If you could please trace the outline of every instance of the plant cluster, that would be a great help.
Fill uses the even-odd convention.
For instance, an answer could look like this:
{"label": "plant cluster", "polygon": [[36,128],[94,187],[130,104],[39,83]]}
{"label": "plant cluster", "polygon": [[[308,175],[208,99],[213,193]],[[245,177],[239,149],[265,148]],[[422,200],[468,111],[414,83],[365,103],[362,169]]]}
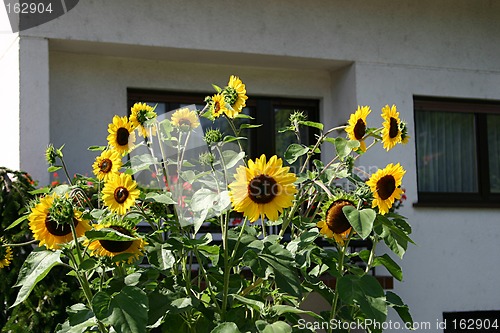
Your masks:
{"label": "plant cluster", "polygon": [[[394,209],[403,197],[402,181],[405,171],[399,163],[391,163],[363,179],[355,172],[358,158],[379,142],[387,151],[408,140],[406,124],[401,120],[395,106],[383,106],[382,111],[383,124],[380,128],[368,127],[366,118],[372,112],[369,106],[361,106],[351,115],[347,125],[326,130],[322,123],[308,121],[300,110],[290,115],[290,125],[280,132],[292,132],[298,141],[288,147],[282,158],[276,156],[247,159],[242,147],[242,131],[259,125],[250,123],[253,118],[243,113],[247,98],[245,83],[232,75],[224,88],[214,85],[215,94],[206,98],[203,111],[190,106],[157,115],[154,106],[139,102],[133,106],[129,117],[114,116],[108,127],[107,145],[88,148],[99,153],[91,167],[96,178],[81,177],[71,178],[64,162],[63,148],[48,147],[46,154],[50,173],[63,169],[69,183],[39,190],[42,194],[23,216],[11,224],[9,228],[21,228],[26,220],[38,247],[26,258],[15,286],[20,289],[12,306],[20,305],[55,266],[63,268],[78,282],[85,299],[67,308],[68,319],[58,327],[57,332],[243,332],[304,332],[312,330],[299,326],[301,318],[317,322],[373,320],[380,323],[386,320],[389,307],[395,309],[405,323],[413,323],[406,304],[394,293],[383,289],[371,272],[374,267],[383,265],[396,280],[402,280],[402,270],[388,253],[379,254],[376,245],[382,242],[401,259],[411,241],[411,226]],[[301,306],[309,293],[318,293],[331,306],[319,314]],[[202,128],[200,118],[226,118],[232,133]],[[311,145],[301,144],[300,130],[304,125],[317,131],[317,141]],[[336,155],[325,163],[316,158],[325,145],[333,145]],[[371,245],[368,249],[352,252],[349,243],[367,239]],[[9,247],[2,244],[2,259],[10,263]],[[297,171],[289,167],[298,161],[301,165]],[[379,327],[368,327],[369,332],[379,332]],[[325,278],[335,279],[335,284],[325,283]]]}

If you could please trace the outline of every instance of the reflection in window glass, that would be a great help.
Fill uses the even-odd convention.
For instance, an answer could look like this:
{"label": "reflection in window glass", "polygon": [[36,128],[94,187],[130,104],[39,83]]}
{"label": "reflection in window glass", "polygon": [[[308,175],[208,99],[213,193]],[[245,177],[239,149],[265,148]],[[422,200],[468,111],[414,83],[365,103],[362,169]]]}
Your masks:
{"label": "reflection in window glass", "polygon": [[489,155],[490,186],[491,192],[494,193],[500,193],[500,115],[488,115],[487,118],[488,143]]}
{"label": "reflection in window glass", "polygon": [[426,192],[470,193],[478,192],[476,143],[474,114],[470,113],[439,112],[433,111],[418,111],[415,115],[416,126],[418,187],[419,191]]}

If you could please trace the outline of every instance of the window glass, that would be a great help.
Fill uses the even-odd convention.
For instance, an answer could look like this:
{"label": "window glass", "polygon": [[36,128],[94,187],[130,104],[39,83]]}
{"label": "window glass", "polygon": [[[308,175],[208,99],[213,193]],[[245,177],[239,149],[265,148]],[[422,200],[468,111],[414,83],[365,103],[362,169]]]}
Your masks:
{"label": "window glass", "polygon": [[478,193],[476,142],[475,127],[475,118],[474,113],[448,112],[430,111],[415,111],[417,150],[417,162],[418,188],[420,192]]}
{"label": "window glass", "polygon": [[489,155],[490,184],[490,188],[492,193],[500,193],[500,115],[488,115],[487,118],[488,143]]}

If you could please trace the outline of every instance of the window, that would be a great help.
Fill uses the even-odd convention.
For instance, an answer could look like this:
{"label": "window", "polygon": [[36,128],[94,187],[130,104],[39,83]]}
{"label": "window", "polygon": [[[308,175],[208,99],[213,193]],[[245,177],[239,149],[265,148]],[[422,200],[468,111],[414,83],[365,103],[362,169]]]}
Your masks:
{"label": "window", "polygon": [[462,206],[465,202],[475,206],[500,206],[500,103],[496,103],[473,100],[444,99],[415,97],[414,102],[415,131],[417,162],[418,194],[419,200],[418,204],[429,205],[439,205]]}
{"label": "window", "polygon": [[[303,111],[307,116],[308,120],[319,122],[319,101],[312,99],[302,99],[271,97],[260,97],[250,96],[243,111],[256,119],[251,122],[263,126],[240,133],[249,139],[242,141],[243,147],[249,157],[253,159],[265,154],[268,158],[275,154],[281,157],[290,143],[295,142],[295,136],[290,132],[277,134],[279,130],[289,125],[288,116],[295,110]],[[195,104],[199,110],[204,107],[203,102],[206,96],[214,93],[186,93],[128,89],[128,108],[132,107],[135,102],[145,102],[151,105],[158,103],[156,111],[160,114],[186,105]],[[201,118],[203,128],[219,128],[227,134],[233,135],[224,119],[220,118],[213,123],[209,119]],[[306,145],[314,143],[314,137],[316,133],[313,128],[303,127],[301,135],[302,143]],[[297,162],[293,167],[299,166]],[[299,172],[295,169],[291,171]]]}
{"label": "window", "polygon": [[498,332],[500,327],[500,311],[472,311],[468,312],[443,312],[443,322],[441,323],[439,328],[444,329],[444,333],[479,332]]}

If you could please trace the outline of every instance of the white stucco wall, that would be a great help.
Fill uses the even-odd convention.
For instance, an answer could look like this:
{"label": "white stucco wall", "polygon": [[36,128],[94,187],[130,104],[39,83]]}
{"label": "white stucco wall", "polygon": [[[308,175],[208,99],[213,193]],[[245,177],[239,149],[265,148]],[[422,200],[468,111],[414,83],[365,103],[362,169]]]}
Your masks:
{"label": "white stucco wall", "polygon": [[[21,120],[32,119],[26,126],[20,125],[25,154],[19,164],[48,179],[36,151],[51,141],[56,145],[66,144],[65,155],[71,172],[89,172],[95,153],[85,151],[89,145],[105,143],[107,126],[113,115],[126,113],[126,89],[130,87],[211,93],[210,83],[224,84],[230,74],[239,75],[246,83],[249,94],[317,98],[321,100],[322,119],[329,127],[343,123],[358,104],[371,106],[374,112],[367,121],[380,124],[380,108],[386,104],[396,104],[413,137],[413,95],[420,95],[500,100],[500,2],[484,0],[360,1],[344,0],[284,1],[219,2],[151,1],[114,0],[110,1],[86,0],[61,18],[21,33],[26,40],[26,53],[21,53],[21,70],[28,67],[30,81],[22,86]],[[404,180],[408,198],[403,210],[413,227],[417,247],[411,246],[401,265],[406,276],[403,283],[395,282],[395,290],[410,305],[414,320],[434,322],[441,319],[443,311],[500,310],[500,290],[497,286],[500,262],[495,256],[500,250],[499,210],[490,209],[446,209],[414,208],[411,204],[417,200],[415,146],[411,142],[388,153],[375,149],[360,161],[366,166],[384,167],[387,163],[400,161],[408,171]],[[16,108],[15,99],[9,97],[9,102]],[[40,98],[41,104],[36,106],[34,98]],[[24,113],[35,118],[23,118]],[[36,128],[27,125],[39,123]]]}
{"label": "white stucco wall", "polygon": [[4,125],[0,133],[0,139],[1,145],[0,152],[0,165],[14,169],[19,169],[20,165],[19,146],[19,136],[20,134],[19,121],[19,39],[18,34],[11,33],[9,22],[6,13],[0,11],[0,71],[2,78],[0,81],[0,99],[3,105],[0,112]]}

